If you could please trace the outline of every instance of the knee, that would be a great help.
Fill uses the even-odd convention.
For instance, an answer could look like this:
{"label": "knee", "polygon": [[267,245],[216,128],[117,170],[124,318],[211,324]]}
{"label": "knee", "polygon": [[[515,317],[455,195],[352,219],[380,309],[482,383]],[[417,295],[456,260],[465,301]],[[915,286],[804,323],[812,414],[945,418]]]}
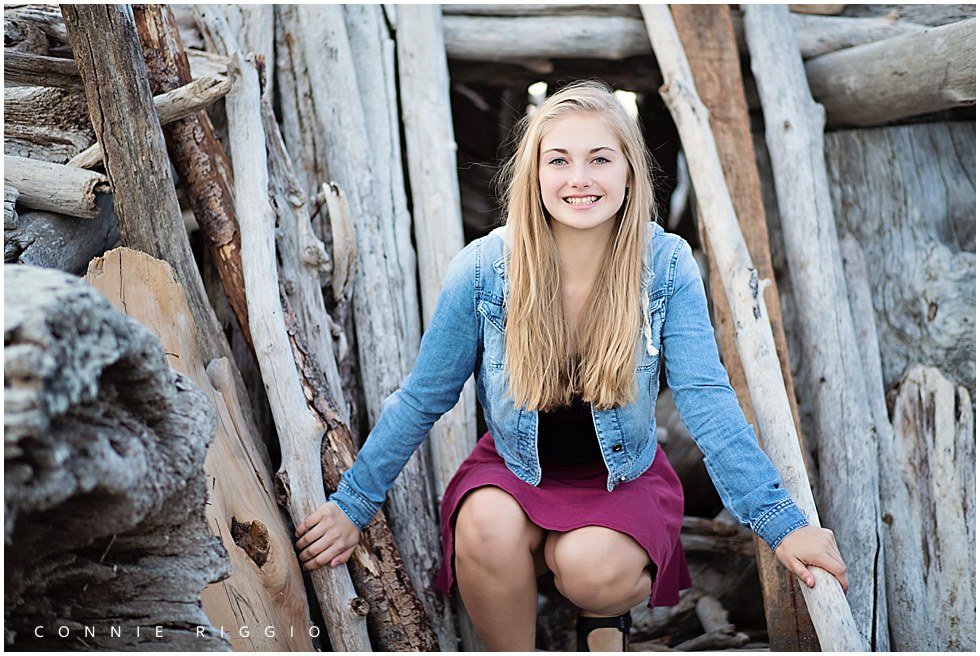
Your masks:
{"label": "knee", "polygon": [[649,574],[645,574],[645,570],[612,554],[595,554],[588,550],[566,550],[556,551],[554,559],[556,588],[571,602],[580,609],[598,612],[620,613],[643,601],[649,594]]}
{"label": "knee", "polygon": [[488,566],[499,564],[504,566],[512,560],[516,549],[527,549],[532,546],[534,527],[521,507],[509,494],[497,488],[489,487],[475,490],[467,495],[457,513],[454,536],[456,559]]}

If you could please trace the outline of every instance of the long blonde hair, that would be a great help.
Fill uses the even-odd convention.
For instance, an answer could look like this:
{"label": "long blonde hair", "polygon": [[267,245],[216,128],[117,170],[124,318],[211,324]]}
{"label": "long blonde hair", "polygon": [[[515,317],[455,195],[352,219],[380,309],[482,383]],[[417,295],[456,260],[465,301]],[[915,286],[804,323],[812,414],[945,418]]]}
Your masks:
{"label": "long blonde hair", "polygon": [[[508,289],[505,355],[509,378],[509,391],[516,403],[529,409],[546,410],[570,403],[576,393],[602,410],[636,400],[636,347],[642,324],[641,287],[648,222],[655,220],[649,155],[638,124],[605,84],[588,81],[568,85],[553,95],[518,125],[518,147],[502,171],[510,246],[507,264]],[[627,195],[617,217],[617,226],[580,320],[576,353],[562,298],[558,254],[541,197],[539,178],[539,149],[543,137],[555,120],[576,113],[589,113],[600,117],[618,138],[628,164]]]}

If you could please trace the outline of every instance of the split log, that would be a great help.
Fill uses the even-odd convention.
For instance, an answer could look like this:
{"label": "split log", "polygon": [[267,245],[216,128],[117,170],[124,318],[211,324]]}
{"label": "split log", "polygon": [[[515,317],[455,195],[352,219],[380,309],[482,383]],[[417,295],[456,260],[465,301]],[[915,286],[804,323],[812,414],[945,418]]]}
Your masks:
{"label": "split log", "polygon": [[202,467],[216,417],[205,396],[186,378],[170,370],[159,341],[145,328],[117,312],[102,296],[80,280],[58,271],[10,264],[4,267],[5,345],[4,353],[5,643],[8,648],[49,651],[78,650],[227,650],[230,646],[200,608],[199,591],[228,574],[227,555],[208,529],[204,510],[208,494]]}
{"label": "split log", "polygon": [[63,165],[4,154],[4,183],[18,189],[20,195],[18,202],[27,207],[66,215],[91,219],[99,215],[101,203],[109,201],[99,199],[109,192],[109,180],[104,175]]}
{"label": "split log", "polygon": [[[449,79],[442,34],[441,17],[437,7],[420,5],[399,7],[397,27],[399,74],[403,125],[415,218],[415,240],[418,252],[423,322],[427,325],[435,308],[449,261],[464,245],[452,117],[449,101]],[[437,504],[441,502],[446,485],[474,446],[476,437],[476,405],[475,388],[472,379],[464,386],[460,402],[430,430],[430,441]]]}
{"label": "split log", "polygon": [[[153,102],[161,125],[167,125],[203,110],[226,95],[230,89],[230,85],[226,77],[202,77],[171,91],[153,97]],[[99,166],[104,159],[101,144],[95,143],[69,160],[66,165],[89,169]]]}
{"label": "split log", "polygon": [[831,196],[839,230],[854,234],[864,250],[871,282],[885,388],[893,388],[909,367],[916,363],[938,368],[958,385],[966,386],[975,399],[976,371],[976,132],[974,123],[942,123],[832,132],[825,137],[826,159]]}
{"label": "split log", "polygon": [[976,104],[976,42],[977,24],[975,18],[957,23],[823,55],[807,62],[806,71],[814,99],[825,107],[828,125],[877,125],[921,114]]}
{"label": "split log", "polygon": [[[311,456],[319,451],[326,427],[321,417],[310,407],[294,366],[292,349],[283,317],[275,262],[273,220],[268,202],[268,174],[264,159],[255,155],[265,149],[258,104],[258,78],[254,65],[244,66],[236,56],[232,60],[232,89],[226,100],[230,131],[229,135],[239,192],[234,199],[242,236],[243,260],[250,264],[244,271],[250,328],[256,345],[256,353],[280,438],[282,463],[277,479],[284,503],[296,525],[326,501],[319,465]],[[366,603],[356,594],[347,569],[323,567],[310,574],[325,619],[332,648],[339,651],[371,651],[364,618],[367,613]]]}
{"label": "split log", "polygon": [[76,91],[82,89],[82,83],[76,63],[70,59],[18,52],[14,50],[5,49],[3,57],[5,83],[18,83],[24,85],[52,87]]}
{"label": "split log", "polygon": [[[877,445],[867,392],[863,383],[848,373],[860,357],[850,312],[823,156],[823,112],[810,96],[802,64],[785,8],[744,6],[746,35],[752,56],[752,68],[760,93],[766,125],[766,140],[773,167],[787,257],[810,376],[809,384],[816,411],[818,433],[821,506],[827,526],[833,529],[847,566],[851,586],[847,597],[860,638],[851,648],[888,650],[886,607],[880,601],[884,596],[884,563],[876,557],[882,538],[878,492]],[[807,603],[823,649],[828,649],[822,608],[816,608],[807,594]]]}
{"label": "split log", "polygon": [[[173,163],[183,181],[190,205],[215,264],[229,302],[234,312],[245,341],[251,344],[244,290],[240,241],[231,188],[233,181],[230,161],[216,135],[206,112],[200,111],[167,125],[164,132]],[[137,30],[141,43],[151,88],[155,95],[175,90],[191,82],[191,73],[173,15],[166,5],[136,5],[133,10]]]}
{"label": "split log", "polygon": [[[705,215],[714,256],[723,277],[727,297],[740,330],[737,334],[739,350],[757,416],[761,441],[783,480],[784,485],[811,523],[819,524],[781,375],[764,300],[759,294],[759,281],[738,226],[708,122],[707,111],[697,96],[689,67],[667,7],[641,5],[648,31],[666,82],[662,95],[676,122],[688,160],[692,181]],[[831,575],[818,569],[814,573],[817,579],[815,589],[802,588],[823,649],[856,648],[861,642],[842,591]],[[747,33],[752,33],[747,19]]]}
{"label": "split log", "polygon": [[[941,450],[952,438],[947,429],[936,435],[914,431],[902,436],[901,444],[888,417],[869,280],[860,246],[852,235],[846,233],[841,239],[850,303],[858,334],[864,372],[879,440],[880,490],[885,528],[883,551],[886,562],[887,600],[893,648],[904,651],[975,650],[975,593],[968,582],[972,580],[973,571],[962,571],[961,563],[969,562],[964,553],[959,561],[946,550],[962,551],[964,544],[960,529],[966,520],[967,531],[975,525],[975,487],[963,476],[975,476],[967,467],[961,475],[951,477],[967,484],[962,491],[948,489],[949,479],[944,479],[945,487],[934,488],[940,499],[948,501],[949,495],[956,497],[961,517],[953,517],[949,525],[930,524],[924,518],[938,516],[930,501],[931,492],[918,493],[923,481],[934,481],[938,472],[929,467],[937,462],[959,468],[974,446],[971,440],[953,445],[955,460],[945,461],[950,456]],[[909,408],[921,423],[921,413],[935,412],[945,414],[953,385],[934,370],[914,365],[923,376],[912,374],[902,384],[902,394],[912,389],[912,397],[923,391],[915,387],[925,378],[926,405]],[[955,407],[957,424],[973,424],[968,394],[964,394],[965,407]],[[939,566],[929,575],[933,555],[928,547],[938,543],[943,550],[935,554],[945,562],[955,562],[951,570]],[[929,417],[925,422],[925,427],[949,426],[948,420]],[[975,534],[967,533],[966,544],[969,551],[975,547]],[[910,452],[926,452],[926,458],[910,457]],[[896,423],[909,418],[896,412]]]}
{"label": "split log", "polygon": [[84,96],[81,92],[45,87],[5,87],[4,92],[4,154],[12,155],[62,164],[88,147],[95,139],[89,119]]}
{"label": "split log", "polygon": [[[673,5],[672,14],[689,61],[698,94],[710,111],[710,124],[735,213],[750,257],[762,280],[772,281],[763,292],[786,392],[804,460],[808,452],[803,442],[777,288],[775,283],[758,173],[755,167],[748,108],[744,95],[740,65],[729,8],[716,5]],[[774,651],[798,651],[818,645],[795,575],[781,566],[766,543],[758,538],[755,542],[761,578],[770,645]],[[749,423],[755,424],[755,414],[736,343],[736,327],[731,310],[724,301],[724,286],[718,269],[710,255],[710,240],[703,234],[701,240],[709,257],[714,316],[720,351],[734,389]],[[699,221],[703,233],[706,225]],[[810,465],[808,475],[815,470]]]}
{"label": "split log", "polygon": [[256,440],[244,433],[247,425],[236,397],[228,359],[221,358],[206,363],[199,349],[187,299],[170,265],[138,251],[123,248],[114,250],[90,264],[86,279],[124,313],[157,335],[172,369],[195,383],[214,406],[218,416],[217,431],[204,461],[208,495],[205,508],[209,526],[223,544],[231,559],[231,576],[204,589],[200,602],[213,625],[223,628],[236,651],[312,651],[310,614],[303,580],[290,537],[291,532],[275,502],[275,493],[271,473],[261,465],[255,448]]}
{"label": "split log", "polygon": [[[976,521],[975,437],[971,398],[966,389],[955,385],[934,368],[913,366],[901,383],[894,406],[895,451],[892,455],[899,465],[901,481],[909,498],[909,525],[892,527],[896,533],[902,532],[910,548],[919,548],[923,569],[901,572],[911,580],[903,592],[911,593],[911,599],[900,598],[902,604],[913,607],[932,621],[916,621],[905,627],[892,626],[907,647],[929,651],[976,651],[975,531]],[[913,627],[922,629],[923,634],[909,635]]]}

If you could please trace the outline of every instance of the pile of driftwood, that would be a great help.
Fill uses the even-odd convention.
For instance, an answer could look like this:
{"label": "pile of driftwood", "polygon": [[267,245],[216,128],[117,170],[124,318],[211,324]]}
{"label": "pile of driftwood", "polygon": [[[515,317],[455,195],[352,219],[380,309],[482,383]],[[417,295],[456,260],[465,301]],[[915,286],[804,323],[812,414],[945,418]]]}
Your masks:
{"label": "pile of driftwood", "polygon": [[[975,20],[972,6],[867,8],[830,6],[835,15],[791,14],[779,8],[583,6],[67,6],[22,5],[5,7],[5,263],[5,320],[5,644],[14,648],[444,650],[480,648],[462,608],[431,589],[440,554],[436,517],[443,488],[478,436],[473,382],[406,469],[347,567],[302,577],[293,553],[290,527],[323,501],[411,364],[450,257],[497,218],[486,182],[532,82],[595,75],[638,93],[639,112],[663,167],[672,173],[678,150],[686,152],[700,229],[677,226],[705,246],[721,348],[743,406],[802,507],[835,531],[850,566],[848,599],[802,593],[761,544],[724,514],[666,392],[657,407],[663,445],[690,497],[682,536],[695,584],[672,609],[634,609],[637,648],[720,649],[767,641],[775,649],[826,648],[969,649],[975,645],[975,442]],[[565,650],[575,612],[543,581],[538,646]],[[766,123],[766,139],[749,128],[757,116]]]}

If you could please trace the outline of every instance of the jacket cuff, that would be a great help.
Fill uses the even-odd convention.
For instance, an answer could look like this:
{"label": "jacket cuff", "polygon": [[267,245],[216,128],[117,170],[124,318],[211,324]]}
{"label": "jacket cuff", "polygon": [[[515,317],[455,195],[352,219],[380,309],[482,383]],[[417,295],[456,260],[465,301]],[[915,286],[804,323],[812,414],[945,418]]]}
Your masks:
{"label": "jacket cuff", "polygon": [[759,519],[752,528],[768,545],[773,552],[786,536],[797,529],[809,524],[802,512],[788,496],[765,512]]}
{"label": "jacket cuff", "polygon": [[329,496],[328,500],[337,503],[341,510],[362,531],[368,524],[380,507],[370,502],[367,498],[360,494],[342,478],[336,491]]}

